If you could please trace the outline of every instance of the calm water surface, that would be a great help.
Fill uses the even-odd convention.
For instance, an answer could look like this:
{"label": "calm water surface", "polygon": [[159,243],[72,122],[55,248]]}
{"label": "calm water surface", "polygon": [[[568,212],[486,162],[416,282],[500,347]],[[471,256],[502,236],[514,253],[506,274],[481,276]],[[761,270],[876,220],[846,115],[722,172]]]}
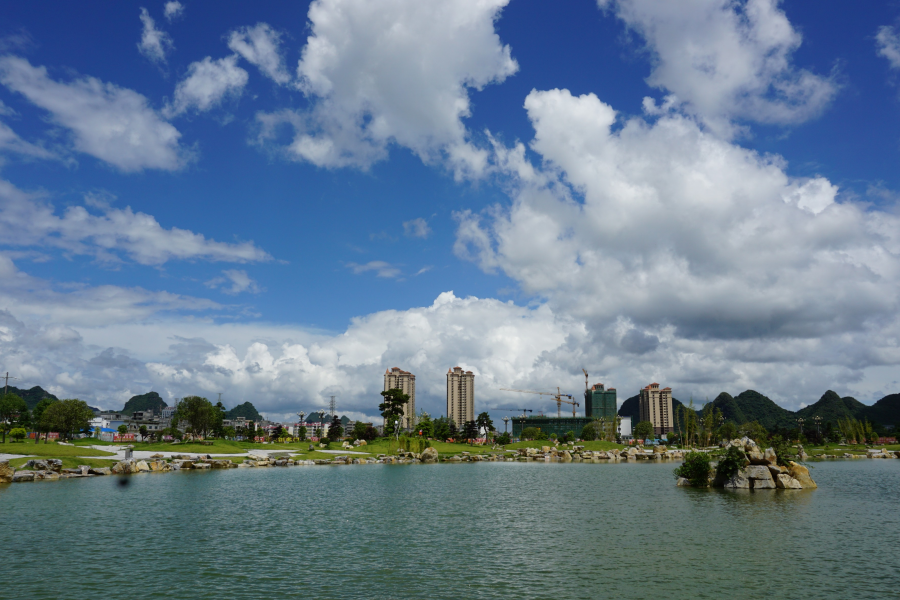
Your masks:
{"label": "calm water surface", "polygon": [[900,594],[900,506],[900,459],[818,463],[812,473],[820,488],[814,491],[732,492],[675,488],[671,464],[597,464],[484,463],[451,465],[304,467],[141,475],[120,486],[116,477],[0,486],[0,598],[307,598],[897,598]]}

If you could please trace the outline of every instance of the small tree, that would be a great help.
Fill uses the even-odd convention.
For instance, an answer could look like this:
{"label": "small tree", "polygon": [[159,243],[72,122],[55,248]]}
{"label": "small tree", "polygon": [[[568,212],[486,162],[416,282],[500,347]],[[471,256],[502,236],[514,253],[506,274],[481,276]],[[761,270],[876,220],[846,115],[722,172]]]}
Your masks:
{"label": "small tree", "polygon": [[735,439],[738,435],[737,427],[734,423],[730,421],[726,421],[719,429],[719,436],[720,440],[730,440]]}
{"label": "small tree", "polygon": [[452,437],[451,435],[450,426],[452,422],[446,417],[441,416],[433,421],[433,437],[442,441]]}
{"label": "small tree", "polygon": [[425,438],[433,437],[434,433],[434,423],[427,412],[421,411],[418,418],[416,426],[418,435]]}
{"label": "small tree", "polygon": [[477,416],[476,421],[477,428],[484,431],[485,435],[485,438],[488,438],[490,433],[494,430],[494,425],[492,420],[487,412],[482,412]]}
{"label": "small tree", "polygon": [[20,442],[26,437],[27,433],[25,429],[21,427],[18,427],[11,429],[9,433],[11,437],[15,440]]}
{"label": "small tree", "polygon": [[595,426],[595,422],[591,422],[586,425],[582,428],[580,436],[582,440],[587,441],[593,441],[597,439],[598,435],[597,427]]}
{"label": "small tree", "polygon": [[329,426],[328,434],[327,436],[330,441],[337,441],[343,437],[343,429],[341,419],[336,413],[333,417]]}
{"label": "small tree", "polygon": [[207,399],[196,396],[190,396],[184,398],[180,401],[173,417],[173,423],[187,422],[189,432],[195,435],[205,437],[217,422],[217,418],[221,416],[219,410],[210,403]]}
{"label": "small tree", "polygon": [[409,396],[400,389],[395,388],[381,392],[385,400],[378,406],[381,413],[385,420],[385,437],[392,437],[395,433],[395,421],[400,421],[402,426],[402,421],[406,406],[409,400]]}
{"label": "small tree", "polygon": [[720,480],[727,480],[732,478],[740,469],[744,467],[747,460],[744,452],[739,446],[730,446],[718,462],[716,469],[716,478]]}
{"label": "small tree", "polygon": [[126,425],[122,424],[118,426],[117,430],[121,437],[128,433],[128,428]]}
{"label": "small tree", "polygon": [[143,440],[144,442],[148,434],[148,429],[146,425],[141,425],[138,431],[141,437],[142,442]]}
{"label": "small tree", "polygon": [[43,424],[43,414],[47,407],[58,401],[53,399],[45,398],[39,401],[32,412],[32,418],[36,432],[36,436],[35,444],[39,443],[40,439],[40,434],[46,430]]}
{"label": "small tree", "polygon": [[648,439],[654,435],[654,429],[652,423],[649,421],[641,421],[635,426],[634,431],[634,436],[639,439]]}
{"label": "small tree", "polygon": [[42,413],[42,423],[48,430],[55,429],[66,439],[70,438],[73,433],[89,429],[89,422],[93,417],[93,412],[84,401],[76,399],[66,399],[52,404]]}
{"label": "small tree", "polygon": [[6,443],[6,433],[11,427],[11,423],[23,413],[27,412],[27,405],[24,400],[15,394],[7,394],[4,396],[0,397],[0,427],[3,433],[3,443]]}
{"label": "small tree", "polygon": [[478,432],[478,426],[474,420],[470,420],[465,422],[464,431],[464,437],[468,440],[472,440],[477,438]]}
{"label": "small tree", "polygon": [[711,470],[711,461],[709,455],[703,452],[689,452],[685,458],[683,464],[674,470],[675,476],[688,479],[693,487],[708,487],[709,483],[709,477]]}

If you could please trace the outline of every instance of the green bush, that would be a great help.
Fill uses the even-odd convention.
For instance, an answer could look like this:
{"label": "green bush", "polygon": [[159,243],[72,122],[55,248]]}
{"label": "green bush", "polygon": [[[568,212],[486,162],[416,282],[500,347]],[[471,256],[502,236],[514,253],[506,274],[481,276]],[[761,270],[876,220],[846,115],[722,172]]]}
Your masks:
{"label": "green bush", "polygon": [[541,431],[538,427],[528,427],[524,428],[521,434],[521,438],[527,440],[543,440],[547,439],[546,433]]}
{"label": "green bush", "polygon": [[736,446],[731,446],[726,451],[722,458],[720,459],[716,468],[716,476],[720,479],[731,479],[739,470],[745,466],[746,462],[746,456],[743,450]]}
{"label": "green bush", "polygon": [[426,440],[419,438],[410,438],[406,436],[400,436],[399,441],[399,448],[402,450],[415,453],[420,453],[426,448]]}
{"label": "green bush", "polygon": [[790,444],[779,435],[776,435],[771,438],[770,443],[772,448],[776,454],[777,458],[777,464],[785,467],[789,467],[788,453],[792,451]]}
{"label": "green bush", "polygon": [[708,487],[709,483],[709,475],[711,471],[711,462],[710,457],[707,453],[697,452],[690,452],[686,456],[682,465],[674,470],[674,476],[687,478],[693,487]]}

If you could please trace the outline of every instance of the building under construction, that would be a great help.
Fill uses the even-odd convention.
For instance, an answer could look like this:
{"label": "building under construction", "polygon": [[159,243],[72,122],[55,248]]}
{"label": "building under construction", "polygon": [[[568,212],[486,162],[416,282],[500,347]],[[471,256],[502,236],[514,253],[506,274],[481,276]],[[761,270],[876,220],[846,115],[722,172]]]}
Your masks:
{"label": "building under construction", "polygon": [[557,437],[561,437],[571,430],[576,436],[580,436],[583,427],[593,421],[593,418],[581,417],[572,417],[530,416],[526,417],[520,416],[512,417],[512,436],[516,438],[521,438],[522,431],[526,428],[533,427],[538,428],[549,436],[555,433]]}

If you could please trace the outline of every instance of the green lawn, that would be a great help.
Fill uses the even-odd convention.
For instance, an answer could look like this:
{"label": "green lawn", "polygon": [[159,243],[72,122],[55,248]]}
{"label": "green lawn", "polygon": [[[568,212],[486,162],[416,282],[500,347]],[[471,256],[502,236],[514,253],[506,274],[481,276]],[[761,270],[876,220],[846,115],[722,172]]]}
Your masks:
{"label": "green lawn", "polygon": [[16,454],[58,458],[77,456],[108,456],[113,453],[80,446],[72,446],[60,445],[52,442],[47,444],[43,443],[37,444],[33,442],[8,442],[5,444],[0,444],[0,453],[9,454]]}
{"label": "green lawn", "polygon": [[[107,467],[111,467],[116,464],[115,460],[91,458],[71,457],[46,457],[49,458],[60,458],[62,461],[62,468],[76,468],[81,465],[86,465],[93,468]],[[24,465],[30,460],[30,458],[19,458],[10,460],[10,465],[22,471]]]}

